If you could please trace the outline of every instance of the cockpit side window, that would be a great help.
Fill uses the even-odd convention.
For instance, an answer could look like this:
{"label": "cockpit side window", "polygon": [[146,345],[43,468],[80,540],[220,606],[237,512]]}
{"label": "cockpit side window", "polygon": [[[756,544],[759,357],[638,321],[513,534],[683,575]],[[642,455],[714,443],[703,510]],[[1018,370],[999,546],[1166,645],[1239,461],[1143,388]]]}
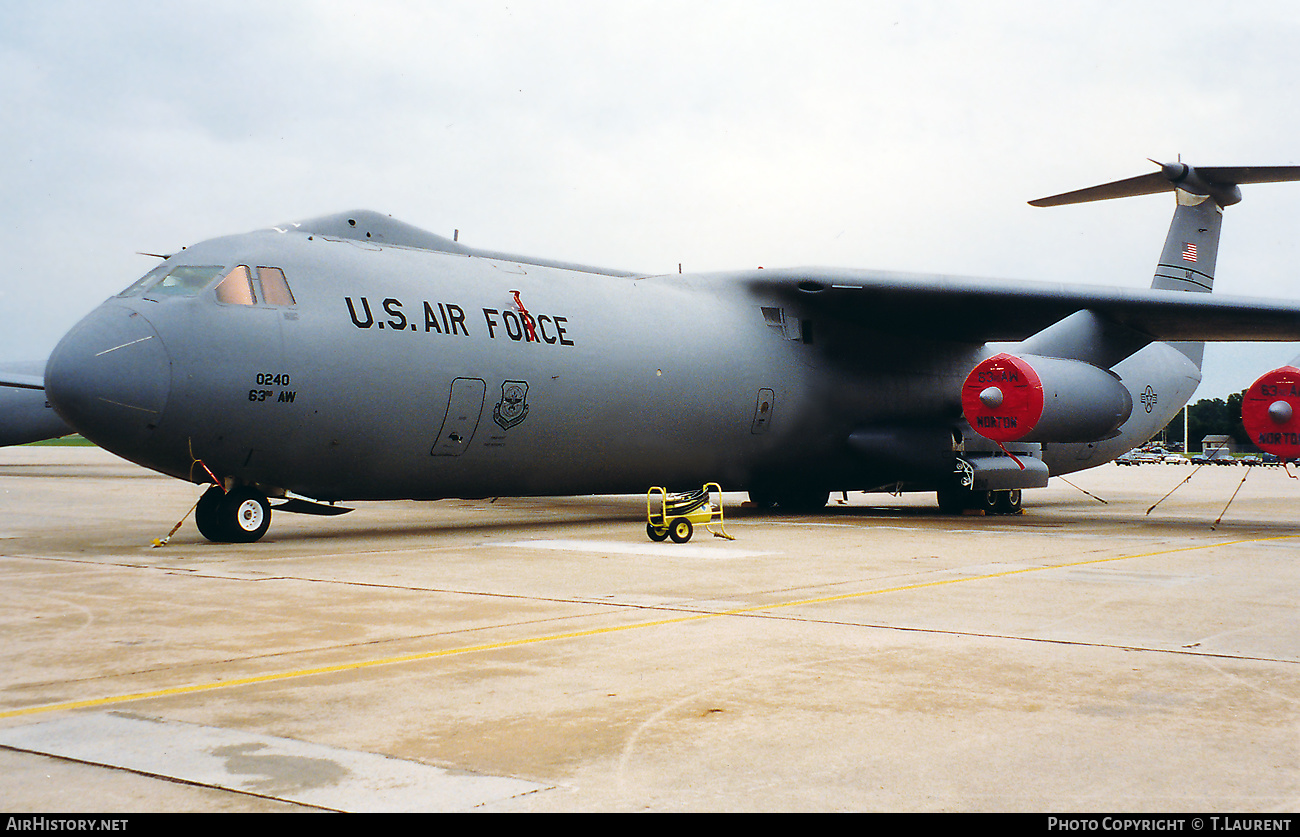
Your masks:
{"label": "cockpit side window", "polygon": [[282,270],[275,267],[258,266],[257,270],[262,290],[262,298],[266,304],[278,306],[295,306],[296,302]]}
{"label": "cockpit side window", "polygon": [[215,289],[217,301],[225,303],[247,305],[255,305],[257,301],[249,268],[244,265],[238,265],[230,271]]}
{"label": "cockpit side window", "polygon": [[247,265],[239,265],[230,271],[215,289],[218,301],[231,304],[252,305],[260,304],[281,307],[295,306],[296,302],[282,270],[275,267],[259,266],[254,273]]}
{"label": "cockpit side window", "polygon": [[173,266],[164,264],[157,267],[118,295],[123,297],[147,295],[152,296],[194,296],[222,273],[224,268],[220,266],[195,266],[191,265]]}

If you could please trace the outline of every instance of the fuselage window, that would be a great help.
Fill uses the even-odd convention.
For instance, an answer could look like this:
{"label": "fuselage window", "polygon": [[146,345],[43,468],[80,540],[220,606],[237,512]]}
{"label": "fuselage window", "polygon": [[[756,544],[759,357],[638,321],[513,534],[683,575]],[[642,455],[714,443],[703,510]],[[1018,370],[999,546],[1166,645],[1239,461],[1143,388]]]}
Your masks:
{"label": "fuselage window", "polygon": [[258,266],[257,270],[262,290],[262,298],[266,304],[280,306],[295,306],[296,302],[282,270],[275,267]]}
{"label": "fuselage window", "polygon": [[229,272],[216,288],[216,297],[219,302],[244,305],[254,305],[257,301],[249,268],[244,265],[239,265]]}

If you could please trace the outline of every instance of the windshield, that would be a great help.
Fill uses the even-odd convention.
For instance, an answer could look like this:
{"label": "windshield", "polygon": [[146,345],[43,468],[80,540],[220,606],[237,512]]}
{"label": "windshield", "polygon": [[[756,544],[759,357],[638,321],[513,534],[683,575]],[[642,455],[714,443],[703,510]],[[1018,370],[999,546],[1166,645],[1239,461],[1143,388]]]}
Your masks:
{"label": "windshield", "polygon": [[223,266],[170,266],[163,264],[151,271],[135,283],[118,295],[124,297],[151,295],[191,296],[195,295],[224,272]]}

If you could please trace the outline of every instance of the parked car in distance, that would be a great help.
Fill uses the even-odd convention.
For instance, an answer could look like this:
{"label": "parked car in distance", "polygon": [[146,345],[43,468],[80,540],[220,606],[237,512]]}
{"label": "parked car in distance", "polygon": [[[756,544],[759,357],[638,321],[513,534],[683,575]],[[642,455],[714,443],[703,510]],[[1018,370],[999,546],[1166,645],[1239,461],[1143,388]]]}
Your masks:
{"label": "parked car in distance", "polygon": [[1158,463],[1163,462],[1163,455],[1142,450],[1132,450],[1118,457],[1115,461],[1117,465],[1134,465]]}

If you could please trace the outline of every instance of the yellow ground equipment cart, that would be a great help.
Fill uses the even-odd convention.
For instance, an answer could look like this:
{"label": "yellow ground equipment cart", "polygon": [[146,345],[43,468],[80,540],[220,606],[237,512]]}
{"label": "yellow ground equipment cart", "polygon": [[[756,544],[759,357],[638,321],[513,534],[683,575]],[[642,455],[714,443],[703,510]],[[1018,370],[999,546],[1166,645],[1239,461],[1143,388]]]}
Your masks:
{"label": "yellow ground equipment cart", "polygon": [[[670,538],[676,543],[685,543],[691,539],[696,525],[703,525],[713,536],[731,540],[735,538],[724,531],[721,489],[717,483],[704,484],[699,491],[671,494],[661,487],[652,487],[647,493],[647,533],[650,539],[658,542]],[[716,506],[711,501],[712,495],[716,495]]]}

